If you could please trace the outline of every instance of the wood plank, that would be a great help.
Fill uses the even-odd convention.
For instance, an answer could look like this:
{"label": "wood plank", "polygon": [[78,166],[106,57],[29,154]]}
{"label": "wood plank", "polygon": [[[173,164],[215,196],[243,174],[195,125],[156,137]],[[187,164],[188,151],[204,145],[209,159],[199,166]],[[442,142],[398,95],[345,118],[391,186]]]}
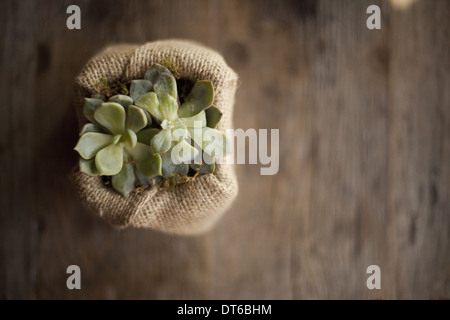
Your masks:
{"label": "wood plank", "polygon": [[304,91],[309,93],[303,98],[299,127],[303,128],[305,149],[299,160],[307,178],[299,196],[295,200],[292,224],[292,260],[294,297],[302,299],[308,298],[335,299],[358,298],[379,298],[379,292],[370,292],[365,285],[365,272],[368,265],[377,264],[383,268],[385,243],[383,233],[386,214],[384,185],[386,178],[386,134],[387,110],[386,61],[379,57],[387,50],[387,29],[371,32],[365,26],[367,2],[338,1],[332,3],[323,0],[317,7],[317,25],[309,39],[312,46],[311,69]]}
{"label": "wood plank", "polygon": [[388,195],[389,225],[387,234],[391,252],[391,263],[395,268],[396,297],[407,298],[443,299],[449,297],[450,261],[449,251],[450,237],[449,197],[450,167],[450,124],[449,120],[450,112],[449,74],[450,70],[450,26],[448,18],[450,7],[449,2],[439,1],[420,1],[409,10],[402,12],[394,12],[391,39],[392,56],[390,85],[391,89],[390,100],[391,111],[389,119],[390,135],[389,152],[391,156],[388,165],[390,191]]}
{"label": "wood plank", "polygon": [[0,79],[0,88],[3,98],[1,109],[3,125],[0,126],[0,163],[2,175],[0,186],[0,233],[2,249],[0,255],[0,298],[6,298],[25,299],[34,297],[35,257],[34,246],[37,236],[33,218],[35,213],[34,206],[33,184],[34,178],[33,151],[36,141],[34,135],[36,126],[32,116],[35,106],[33,99],[35,92],[35,86],[34,75],[36,67],[36,62],[34,52],[34,30],[29,26],[35,24],[35,18],[33,14],[34,2],[30,1],[17,2],[9,1],[3,5],[0,14],[0,20],[1,52],[0,65],[2,72]]}

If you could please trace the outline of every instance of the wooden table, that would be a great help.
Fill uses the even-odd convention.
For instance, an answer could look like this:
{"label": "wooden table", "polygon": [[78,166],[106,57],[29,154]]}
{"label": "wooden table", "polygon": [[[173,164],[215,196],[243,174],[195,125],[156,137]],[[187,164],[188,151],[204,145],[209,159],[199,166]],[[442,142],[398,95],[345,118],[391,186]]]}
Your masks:
{"label": "wooden table", "polygon": [[[0,297],[31,299],[65,298],[222,299],[335,299],[450,298],[450,2],[443,0],[419,0],[404,10],[394,9],[387,0],[351,1],[337,0],[305,1],[205,1],[116,1],[4,0],[0,12],[1,74],[0,179]],[[141,43],[164,38],[194,39],[221,52],[240,77],[241,83],[236,98],[235,128],[280,129],[280,170],[275,176],[260,176],[258,165],[237,165],[240,187],[239,198],[213,231],[198,237],[177,237],[146,230],[115,230],[81,206],[66,176],[78,159],[73,149],[78,132],[72,101],[72,81],[89,58],[107,44],[121,42]],[[81,267],[82,290],[66,289],[66,267],[75,264]],[[66,7],[72,3],[81,7],[81,30],[66,29]],[[381,30],[368,30],[366,8],[373,3],[381,7]],[[366,268],[373,264],[381,267],[381,290],[368,290]]]}

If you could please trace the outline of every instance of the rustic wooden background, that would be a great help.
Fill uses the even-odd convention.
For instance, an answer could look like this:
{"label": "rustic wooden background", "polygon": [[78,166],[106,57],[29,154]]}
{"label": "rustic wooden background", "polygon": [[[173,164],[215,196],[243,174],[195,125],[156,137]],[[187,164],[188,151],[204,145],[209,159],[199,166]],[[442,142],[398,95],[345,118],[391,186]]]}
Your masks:
{"label": "rustic wooden background", "polygon": [[[1,74],[0,179],[0,298],[47,299],[135,298],[142,299],[240,298],[269,299],[335,299],[450,298],[450,0],[419,0],[405,10],[394,9],[389,2],[378,0],[356,1],[264,1],[260,0],[118,1],[2,0],[0,14]],[[241,192],[236,202],[212,232],[198,237],[177,237],[146,230],[115,230],[81,206],[66,176],[78,158],[72,149],[77,139],[77,126],[71,102],[72,81],[88,58],[107,44],[119,42],[142,42],[167,38],[195,39],[221,52],[242,79],[236,98],[235,126],[239,128],[280,128],[280,170],[276,176],[259,176],[259,166],[237,166]],[[81,266],[83,290],[66,289],[66,268],[73,263]],[[372,3],[382,7],[382,30],[366,29],[366,9]],[[71,3],[81,6],[82,30],[66,29],[66,9]],[[372,264],[381,266],[381,290],[366,289],[366,267]]]}

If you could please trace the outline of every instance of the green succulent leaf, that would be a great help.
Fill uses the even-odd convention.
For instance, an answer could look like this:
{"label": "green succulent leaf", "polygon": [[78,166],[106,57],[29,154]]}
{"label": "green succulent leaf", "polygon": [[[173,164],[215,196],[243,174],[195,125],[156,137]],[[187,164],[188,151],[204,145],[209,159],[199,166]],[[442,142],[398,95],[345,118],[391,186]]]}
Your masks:
{"label": "green succulent leaf", "polygon": [[90,121],[94,123],[96,122],[95,118],[94,117],[94,113],[99,106],[105,102],[101,99],[95,98],[85,98],[85,102],[84,106],[83,111],[84,116]]}
{"label": "green succulent leaf", "polygon": [[177,116],[178,104],[176,100],[176,99],[169,95],[166,94],[162,96],[159,96],[160,102],[159,108],[161,113],[163,117],[163,119],[174,121],[178,118]]}
{"label": "green succulent leaf", "polygon": [[[147,126],[150,126],[152,124],[153,120],[151,114],[147,111],[141,108],[146,116],[147,120]],[[159,120],[157,120],[157,123],[159,123]]]}
{"label": "green succulent leaf", "polygon": [[202,111],[196,115],[192,117],[186,118],[181,118],[182,121],[187,128],[201,128],[205,127],[207,123],[205,111]]}
{"label": "green succulent leaf", "polygon": [[179,142],[175,144],[171,151],[171,155],[175,158],[171,161],[175,163],[173,164],[189,163],[198,155],[199,151],[192,146],[183,139]]}
{"label": "green succulent leaf", "polygon": [[150,144],[152,149],[154,153],[158,153],[161,154],[166,152],[170,149],[172,142],[172,138],[171,129],[165,129],[163,130],[162,130],[153,137]]}
{"label": "green succulent leaf", "polygon": [[149,145],[141,143],[137,143],[135,148],[131,150],[127,150],[135,162],[136,167],[147,177],[151,177],[159,175],[162,175],[161,168],[161,159],[160,155],[153,153]]}
{"label": "green succulent leaf", "polygon": [[155,83],[156,83],[162,73],[170,73],[170,70],[169,70],[160,64],[155,63],[148,69],[144,77],[147,81],[148,80],[154,84]]}
{"label": "green succulent leaf", "polygon": [[95,94],[91,96],[91,98],[100,99],[104,101],[106,101],[106,96],[102,94]]}
{"label": "green succulent leaf", "polygon": [[202,163],[206,166],[210,166],[214,164],[214,170],[215,168],[215,158],[211,156],[205,152],[202,152]]}
{"label": "green succulent leaf", "polygon": [[79,153],[81,157],[87,160],[92,158],[102,149],[113,142],[114,137],[112,135],[101,133],[91,132],[87,132],[81,136],[75,148],[74,149]]}
{"label": "green succulent leaf", "polygon": [[150,143],[152,139],[156,134],[160,132],[160,129],[154,128],[148,128],[150,129],[146,129],[139,131],[137,134],[136,133],[138,142],[148,145],[150,145]]}
{"label": "green succulent leaf", "polygon": [[199,167],[198,165],[203,165],[201,172],[202,173],[211,173],[205,171],[207,167],[209,171],[213,172],[215,168],[215,165],[213,169],[211,166],[216,163],[215,162],[215,158],[211,156],[202,150],[201,146],[191,141],[191,144],[198,152],[194,159],[192,162],[191,168],[195,169]]}
{"label": "green succulent leaf", "polygon": [[132,148],[133,148],[136,146],[137,142],[137,137],[135,132],[129,129],[128,128],[123,136],[123,140]]}
{"label": "green succulent leaf", "polygon": [[179,175],[180,176],[186,176],[189,170],[189,165],[187,164],[174,164],[171,159],[171,149],[170,151],[165,153],[161,156],[162,162],[162,175],[165,177],[170,177]]}
{"label": "green succulent leaf", "polygon": [[178,111],[178,116],[181,118],[186,118],[191,117],[208,108],[211,106],[214,98],[214,89],[211,81],[205,80],[200,80],[202,81],[197,81],[182,105]]}
{"label": "green succulent leaf", "polygon": [[172,122],[174,127],[174,129],[182,129],[186,130],[187,128],[183,121],[179,118],[176,119],[176,120]]}
{"label": "green succulent leaf", "polygon": [[145,187],[151,186],[150,185],[150,180],[151,178],[146,177],[141,171],[134,166],[136,178],[139,184]]}
{"label": "green succulent leaf", "polygon": [[203,131],[203,135],[202,148],[206,154],[211,155],[209,156],[220,158],[226,156],[227,146],[226,134],[216,129],[204,128]]}
{"label": "green succulent leaf", "polygon": [[130,192],[134,190],[135,186],[136,177],[134,172],[134,168],[132,164],[128,163],[124,164],[120,172],[112,177],[111,181],[113,188],[124,196],[127,196]]}
{"label": "green succulent leaf", "polygon": [[122,137],[122,135],[120,134],[118,134],[114,136],[113,139],[112,144],[116,144],[120,142]]}
{"label": "green succulent leaf", "polygon": [[[201,170],[200,168],[200,173],[214,173],[215,171],[216,166],[215,163],[211,163],[213,164],[204,164],[204,165]],[[201,171],[204,170],[203,172]]]}
{"label": "green succulent leaf", "polygon": [[107,102],[102,104],[95,110],[94,117],[97,122],[105,128],[112,134],[122,134],[125,129],[125,118],[126,120],[125,110],[122,105],[114,102]]}
{"label": "green succulent leaf", "polygon": [[121,171],[123,163],[123,146],[120,144],[116,144],[114,145],[110,145],[104,148],[98,152],[95,158],[95,163],[100,175],[104,175],[109,176],[118,174]]}
{"label": "green succulent leaf", "polygon": [[155,64],[145,73],[145,79],[153,83],[153,88],[157,95],[160,96],[167,94],[171,95],[175,100],[177,97],[177,87],[176,80],[172,74],[168,69],[163,66],[159,64]]}
{"label": "green succulent leaf", "polygon": [[80,136],[84,135],[85,133],[90,132],[105,133],[101,128],[93,123],[86,123],[83,127],[79,135]]}
{"label": "green succulent leaf", "polygon": [[203,145],[203,136],[204,128],[187,128],[189,133],[189,135],[192,140],[196,144],[201,148]]}
{"label": "green succulent leaf", "polygon": [[162,96],[167,94],[171,96],[176,99],[177,95],[177,87],[176,80],[171,73],[167,74],[168,73],[162,73],[159,79],[154,83],[154,87],[153,87],[158,96]]}
{"label": "green succulent leaf", "polygon": [[145,94],[138,99],[135,103],[135,105],[142,108],[147,111],[153,116],[160,121],[161,121],[165,120],[162,114],[159,109],[160,101],[159,103],[158,97],[155,92],[150,92],[146,94]]}
{"label": "green succulent leaf", "polygon": [[133,101],[137,101],[141,96],[147,93],[151,90],[153,86],[152,82],[148,80],[143,79],[141,80],[133,80],[131,81],[130,90],[130,94],[131,98]]}
{"label": "green succulent leaf", "polygon": [[113,102],[117,103],[121,105],[126,109],[133,103],[133,99],[126,95],[122,95],[118,94],[120,95],[115,95],[109,98],[108,101],[109,102]]}
{"label": "green succulent leaf", "polygon": [[173,123],[172,136],[172,141],[180,141],[183,139],[189,138],[189,132],[187,128],[181,119],[178,118],[176,121],[172,122]]}
{"label": "green succulent leaf", "polygon": [[92,176],[96,176],[99,174],[97,169],[95,165],[95,160],[94,158],[87,160],[80,157],[79,161],[79,165],[80,171],[90,175]]}
{"label": "green succulent leaf", "polygon": [[217,125],[221,119],[223,114],[217,107],[213,106],[212,106],[205,110],[207,126],[214,129],[215,127],[216,129]]}
{"label": "green succulent leaf", "polygon": [[146,127],[148,124],[148,120],[144,110],[143,109],[133,105],[128,106],[126,122],[125,126],[127,130],[128,129],[129,129],[135,132],[135,133]]}

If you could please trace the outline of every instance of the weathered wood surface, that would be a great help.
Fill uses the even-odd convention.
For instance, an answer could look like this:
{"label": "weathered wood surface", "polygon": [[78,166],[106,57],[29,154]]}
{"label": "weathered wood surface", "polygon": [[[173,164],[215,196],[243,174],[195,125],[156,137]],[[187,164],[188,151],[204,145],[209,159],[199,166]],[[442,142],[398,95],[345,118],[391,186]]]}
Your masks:
{"label": "weathered wood surface", "polygon": [[[335,299],[450,298],[450,13],[449,0],[419,0],[404,11],[395,10],[385,1],[237,1],[59,1],[5,0],[0,11],[1,74],[0,179],[0,298],[36,299],[61,298],[73,299],[108,298],[170,299],[211,298]],[[236,101],[235,126],[239,128],[280,128],[280,170],[276,176],[259,176],[259,166],[239,165],[240,197],[212,233],[193,238],[175,237],[145,230],[115,230],[81,207],[66,177],[77,158],[72,148],[77,140],[77,124],[71,104],[73,79],[90,56],[110,42],[147,42],[165,38],[187,38],[197,40],[221,52],[242,79]],[[66,29],[66,7],[72,3],[82,7],[82,30],[73,31]],[[366,7],[377,3],[382,9],[382,30],[373,31],[366,29]],[[82,290],[67,290],[65,268],[73,263],[82,267]],[[366,267],[372,264],[381,266],[382,290],[366,289]]]}

